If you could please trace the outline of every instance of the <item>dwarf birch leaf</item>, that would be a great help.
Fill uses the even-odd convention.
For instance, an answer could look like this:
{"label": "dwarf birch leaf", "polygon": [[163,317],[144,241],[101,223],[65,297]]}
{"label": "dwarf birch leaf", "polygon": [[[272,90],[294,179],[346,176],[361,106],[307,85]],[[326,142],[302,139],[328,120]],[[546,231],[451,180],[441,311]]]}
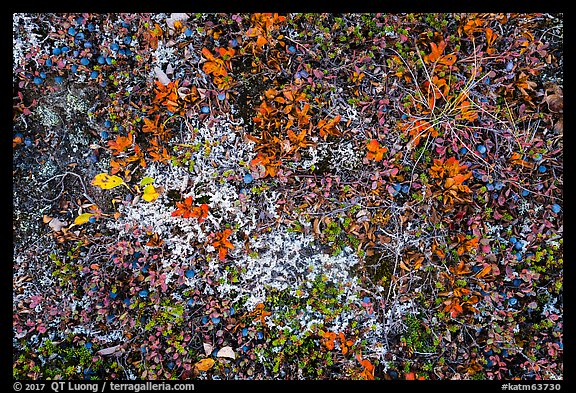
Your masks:
{"label": "dwarf birch leaf", "polygon": [[119,176],[113,175],[112,176],[105,173],[97,174],[92,182],[92,185],[97,186],[103,189],[111,189],[123,184],[123,180]]}
{"label": "dwarf birch leaf", "polygon": [[85,223],[89,221],[90,217],[94,216],[93,215],[92,213],[84,213],[80,215],[74,220],[74,224],[76,225],[80,225]]}

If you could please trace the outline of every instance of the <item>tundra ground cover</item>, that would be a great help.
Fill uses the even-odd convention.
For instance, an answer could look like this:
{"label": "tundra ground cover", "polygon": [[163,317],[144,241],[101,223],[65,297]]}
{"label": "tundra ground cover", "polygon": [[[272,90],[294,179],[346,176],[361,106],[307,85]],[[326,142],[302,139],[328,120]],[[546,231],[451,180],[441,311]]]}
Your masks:
{"label": "tundra ground cover", "polygon": [[563,16],[551,14],[13,14],[13,344],[13,376],[20,379],[562,379],[563,370]]}

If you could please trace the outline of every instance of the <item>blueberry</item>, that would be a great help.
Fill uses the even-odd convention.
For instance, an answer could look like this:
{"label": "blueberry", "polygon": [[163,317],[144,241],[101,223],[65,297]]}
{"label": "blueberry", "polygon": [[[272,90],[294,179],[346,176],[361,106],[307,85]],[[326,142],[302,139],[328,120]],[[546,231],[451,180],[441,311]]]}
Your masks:
{"label": "blueberry", "polygon": [[77,18],[76,19],[76,23],[80,25],[81,24],[84,22],[84,18],[81,16]]}
{"label": "blueberry", "polygon": [[515,64],[511,61],[509,61],[506,65],[506,71],[508,71],[508,72],[512,70],[514,65]]}
{"label": "blueberry", "polygon": [[516,306],[518,304],[518,300],[514,297],[512,297],[508,299],[508,305],[512,307]]}
{"label": "blueberry", "polygon": [[131,56],[133,52],[128,48],[126,48],[125,51],[125,55],[127,56]]}
{"label": "blueberry", "polygon": [[131,302],[130,298],[125,298],[123,301],[126,306],[128,306],[132,303]]}
{"label": "blueberry", "polygon": [[93,23],[89,23],[87,26],[87,30],[91,32],[93,32],[95,29],[95,25],[94,27]]}
{"label": "blueberry", "polygon": [[173,361],[170,361],[167,363],[167,367],[171,370],[175,367],[175,363]]}
{"label": "blueberry", "polygon": [[211,320],[214,324],[218,324],[220,321],[220,317],[212,317]]}
{"label": "blueberry", "polygon": [[488,368],[492,367],[494,363],[493,362],[492,360],[488,359],[487,362],[486,367],[488,367]]}
{"label": "blueberry", "polygon": [[525,197],[529,195],[530,191],[529,191],[525,189],[523,189],[521,193],[522,196]]}
{"label": "blueberry", "polygon": [[69,27],[68,32],[68,34],[73,36],[76,35],[77,32],[75,28],[73,27]]}
{"label": "blueberry", "polygon": [[362,302],[367,304],[371,302],[371,301],[370,297],[364,297],[362,300]]}
{"label": "blueberry", "polygon": [[69,50],[70,49],[66,46],[64,46],[61,48],[61,52],[63,53],[67,53]]}
{"label": "blueberry", "polygon": [[195,272],[193,270],[190,269],[186,270],[185,275],[185,276],[190,279],[194,277],[195,276]]}
{"label": "blueberry", "polygon": [[519,251],[522,250],[523,246],[523,242],[521,241],[519,241],[514,244],[514,248]]}
{"label": "blueberry", "polygon": [[229,313],[231,316],[235,314],[235,310],[234,307],[231,307]]}
{"label": "blueberry", "polygon": [[545,173],[547,171],[547,167],[543,165],[541,165],[538,167],[538,171],[541,173]]}
{"label": "blueberry", "polygon": [[520,252],[516,253],[516,255],[517,261],[521,261],[522,259],[522,254]]}
{"label": "blueberry", "polygon": [[30,147],[33,144],[31,138],[27,136],[27,137],[24,138],[24,142],[26,146]]}
{"label": "blueberry", "polygon": [[193,33],[191,29],[190,28],[186,28],[184,32],[184,34],[187,38],[188,37],[192,36]]}
{"label": "blueberry", "polygon": [[130,44],[132,41],[132,37],[130,36],[126,36],[125,38],[124,36],[123,43],[126,45],[130,45]]}
{"label": "blueberry", "polygon": [[201,113],[206,114],[208,114],[210,112],[210,108],[207,106],[203,106],[201,109]]}
{"label": "blueberry", "polygon": [[308,77],[310,75],[306,72],[308,71],[302,70],[300,72],[301,77],[304,78]]}
{"label": "blueberry", "polygon": [[105,62],[105,57],[101,55],[99,57],[98,55],[97,62],[100,64],[105,64],[106,60]]}
{"label": "blueberry", "polygon": [[248,327],[247,329],[246,327],[242,329],[242,336],[244,336],[244,337],[248,335]]}
{"label": "blueberry", "polygon": [[62,51],[60,48],[56,47],[54,49],[53,47],[52,54],[55,55],[59,55],[63,52]]}
{"label": "blueberry", "polygon": [[55,83],[60,84],[64,83],[63,82],[63,77],[61,76],[56,76],[54,80],[55,80]]}
{"label": "blueberry", "polygon": [[239,194],[246,195],[247,195],[248,191],[247,189],[243,188],[241,190],[240,188]]}
{"label": "blueberry", "polygon": [[107,129],[108,128],[111,126],[111,122],[110,120],[106,120],[104,123],[104,125]]}
{"label": "blueberry", "polygon": [[234,48],[238,46],[238,41],[236,39],[232,39],[230,42],[230,46]]}
{"label": "blueberry", "polygon": [[492,191],[495,189],[495,188],[493,183],[488,183],[486,186],[487,190]]}
{"label": "blueberry", "polygon": [[90,62],[88,58],[84,57],[82,59],[81,57],[80,63],[85,66],[89,65]]}
{"label": "blueberry", "polygon": [[509,355],[507,349],[503,349],[501,352],[501,356],[507,358]]}
{"label": "blueberry", "polygon": [[288,48],[288,52],[290,52],[292,54],[296,53],[296,48],[293,46],[289,46]]}
{"label": "blueberry", "polygon": [[388,374],[393,380],[397,380],[399,377],[399,375],[397,371],[395,370],[390,370],[389,369]]}
{"label": "blueberry", "polygon": [[473,273],[477,273],[482,270],[482,267],[477,265],[476,265],[472,267],[472,271]]}
{"label": "blueberry", "polygon": [[147,273],[148,271],[148,267],[149,266],[146,265],[142,266],[141,271],[143,273]]}
{"label": "blueberry", "polygon": [[247,352],[249,349],[250,348],[246,345],[245,344],[242,348],[243,352]]}
{"label": "blueberry", "polygon": [[260,340],[264,338],[264,334],[260,331],[258,331],[257,334],[257,338],[260,339]]}
{"label": "blueberry", "polygon": [[484,145],[478,145],[477,147],[477,151],[481,154],[482,154],[486,153],[487,149]]}
{"label": "blueberry", "polygon": [[401,118],[404,120],[407,119],[407,115],[406,114],[402,114]]}
{"label": "blueberry", "polygon": [[144,289],[140,291],[139,292],[139,296],[142,298],[144,298],[148,296],[149,292],[148,290]]}
{"label": "blueberry", "polygon": [[141,347],[141,351],[143,354],[147,353],[147,347],[143,346]]}
{"label": "blueberry", "polygon": [[511,237],[510,240],[510,241],[512,244],[516,244],[517,243],[517,239],[515,237]]}
{"label": "blueberry", "polygon": [[84,44],[84,48],[88,49],[92,48],[92,44],[90,42],[86,41]]}
{"label": "blueberry", "polygon": [[126,55],[126,49],[122,48],[118,50],[118,53],[121,55]]}
{"label": "blueberry", "polygon": [[248,173],[244,175],[243,179],[244,183],[248,184],[252,182],[253,180],[253,176],[249,173]]}
{"label": "blueberry", "polygon": [[561,210],[561,206],[557,204],[553,204],[551,208],[551,210],[555,213],[559,213]]}
{"label": "blueberry", "polygon": [[522,281],[522,280],[517,278],[512,281],[513,286],[518,287],[521,285]]}
{"label": "blueberry", "polygon": [[97,78],[99,74],[97,70],[96,72],[95,70],[91,72],[90,77],[90,78],[95,79]]}
{"label": "blueberry", "polygon": [[92,163],[94,164],[98,162],[98,157],[96,157],[96,156],[92,154],[93,155],[88,156],[88,160]]}
{"label": "blueberry", "polygon": [[83,32],[78,32],[75,36],[75,40],[81,41],[79,40],[84,40],[85,36]]}
{"label": "blueberry", "polygon": [[119,49],[119,44],[115,42],[110,45],[110,49],[113,51],[118,51]]}
{"label": "blueberry", "polygon": [[23,139],[24,137],[22,133],[17,133],[13,136]]}
{"label": "blueberry", "polygon": [[540,161],[542,158],[542,154],[540,153],[538,153],[534,155],[533,160],[536,161]]}
{"label": "blueberry", "polygon": [[101,134],[100,133],[102,139],[107,139],[109,135],[108,132],[104,131],[102,131]]}
{"label": "blueberry", "polygon": [[402,186],[401,191],[403,193],[408,193],[410,188],[409,185],[406,184]]}
{"label": "blueberry", "polygon": [[401,185],[399,183],[395,183],[393,186],[393,187],[396,191],[397,192],[401,190]]}
{"label": "blueberry", "polygon": [[187,301],[187,305],[191,307],[192,306],[193,306],[195,302],[194,299],[190,299]]}
{"label": "blueberry", "polygon": [[466,154],[468,150],[467,149],[466,147],[461,147],[463,148],[460,148],[459,152],[462,154]]}
{"label": "blueberry", "polygon": [[201,322],[203,325],[207,324],[208,320],[208,317],[204,316],[201,321]]}
{"label": "blueberry", "polygon": [[489,350],[484,352],[485,356],[489,356],[493,355],[493,350],[491,349]]}
{"label": "blueberry", "polygon": [[114,314],[111,314],[107,316],[107,320],[108,322],[112,322],[114,320],[115,316]]}
{"label": "blueberry", "polygon": [[225,100],[226,98],[226,93],[222,92],[218,94],[217,98],[221,101]]}
{"label": "blueberry", "polygon": [[499,181],[496,181],[494,185],[494,188],[497,190],[501,190],[504,186],[503,182]]}
{"label": "blueberry", "polygon": [[107,61],[105,62],[109,65],[112,65],[113,61],[113,58],[109,56],[107,56],[105,60]]}
{"label": "blueberry", "polygon": [[43,79],[39,77],[34,77],[33,82],[38,85],[40,85],[43,81]]}
{"label": "blueberry", "polygon": [[95,223],[96,221],[96,217],[92,216],[89,218],[89,222],[91,223]]}
{"label": "blueberry", "polygon": [[91,349],[93,345],[91,342],[87,342],[86,344],[85,342],[85,348],[87,349]]}

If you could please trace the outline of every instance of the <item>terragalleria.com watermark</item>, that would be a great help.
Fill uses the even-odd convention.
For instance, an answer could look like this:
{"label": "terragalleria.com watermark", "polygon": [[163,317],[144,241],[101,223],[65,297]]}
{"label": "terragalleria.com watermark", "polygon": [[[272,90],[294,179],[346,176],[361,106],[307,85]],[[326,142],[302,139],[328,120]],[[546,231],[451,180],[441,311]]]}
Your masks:
{"label": "terragalleria.com watermark", "polygon": [[14,391],[18,392],[22,391],[26,392],[37,391],[52,391],[56,393],[73,391],[82,392],[104,393],[105,392],[131,392],[138,393],[142,391],[194,391],[194,384],[188,383],[178,383],[172,384],[161,382],[153,382],[149,381],[140,383],[131,383],[103,382],[99,383],[63,381],[49,382],[51,383],[39,382],[34,383],[30,382],[14,382],[13,387]]}

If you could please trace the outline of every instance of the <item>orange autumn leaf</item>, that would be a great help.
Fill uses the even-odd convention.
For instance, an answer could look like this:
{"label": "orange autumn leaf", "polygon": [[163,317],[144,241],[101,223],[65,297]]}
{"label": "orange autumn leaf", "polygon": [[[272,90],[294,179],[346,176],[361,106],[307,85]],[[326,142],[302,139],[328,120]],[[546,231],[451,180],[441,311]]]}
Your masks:
{"label": "orange autumn leaf", "polygon": [[268,176],[273,177],[278,173],[278,167],[281,163],[274,155],[268,156],[262,153],[258,153],[257,157],[252,160],[250,164],[253,167],[261,166],[264,167],[264,177]]}
{"label": "orange autumn leaf", "polygon": [[367,380],[374,380],[374,370],[375,368],[369,360],[365,359],[361,360],[360,356],[357,357],[364,369],[363,370],[360,374],[360,378]]}
{"label": "orange autumn leaf", "polygon": [[124,137],[119,135],[115,140],[110,140],[108,141],[108,145],[111,150],[113,155],[117,155],[123,152],[129,147],[131,146],[132,142],[132,134],[131,132],[128,136]]}
{"label": "orange autumn leaf", "polygon": [[234,245],[227,239],[232,233],[232,229],[227,229],[222,232],[215,235],[215,240],[212,244],[218,251],[219,260],[224,261],[226,256],[229,249],[234,249]]}
{"label": "orange autumn leaf", "polygon": [[161,239],[159,234],[157,233],[153,233],[153,234],[146,244],[146,246],[153,248],[158,248],[162,246],[164,242],[163,239]]}
{"label": "orange autumn leaf", "polygon": [[389,150],[385,147],[380,147],[380,146],[379,142],[375,139],[371,139],[369,143],[367,144],[367,148],[368,150],[366,158],[369,160],[380,161],[383,159],[383,155]]}
{"label": "orange autumn leaf", "polygon": [[198,206],[193,206],[193,201],[191,196],[189,196],[182,202],[176,202],[177,209],[170,214],[174,217],[181,216],[184,218],[198,218],[198,222],[202,223],[208,215],[209,207],[205,204]]}
{"label": "orange autumn leaf", "polygon": [[339,136],[341,133],[336,127],[339,122],[342,116],[338,115],[331,120],[325,120],[327,119],[320,120],[317,126],[319,130],[320,136],[325,139],[329,135]]}
{"label": "orange autumn leaf", "polygon": [[414,372],[409,372],[404,374],[405,378],[405,380],[415,380],[416,378],[416,376]]}
{"label": "orange autumn leaf", "polygon": [[446,46],[446,41],[442,40],[437,44],[434,42],[430,42],[431,52],[430,54],[423,58],[429,62],[435,62],[441,57]]}
{"label": "orange autumn leaf", "polygon": [[215,362],[213,359],[209,358],[205,358],[195,363],[194,368],[199,371],[207,371],[214,366]]}

